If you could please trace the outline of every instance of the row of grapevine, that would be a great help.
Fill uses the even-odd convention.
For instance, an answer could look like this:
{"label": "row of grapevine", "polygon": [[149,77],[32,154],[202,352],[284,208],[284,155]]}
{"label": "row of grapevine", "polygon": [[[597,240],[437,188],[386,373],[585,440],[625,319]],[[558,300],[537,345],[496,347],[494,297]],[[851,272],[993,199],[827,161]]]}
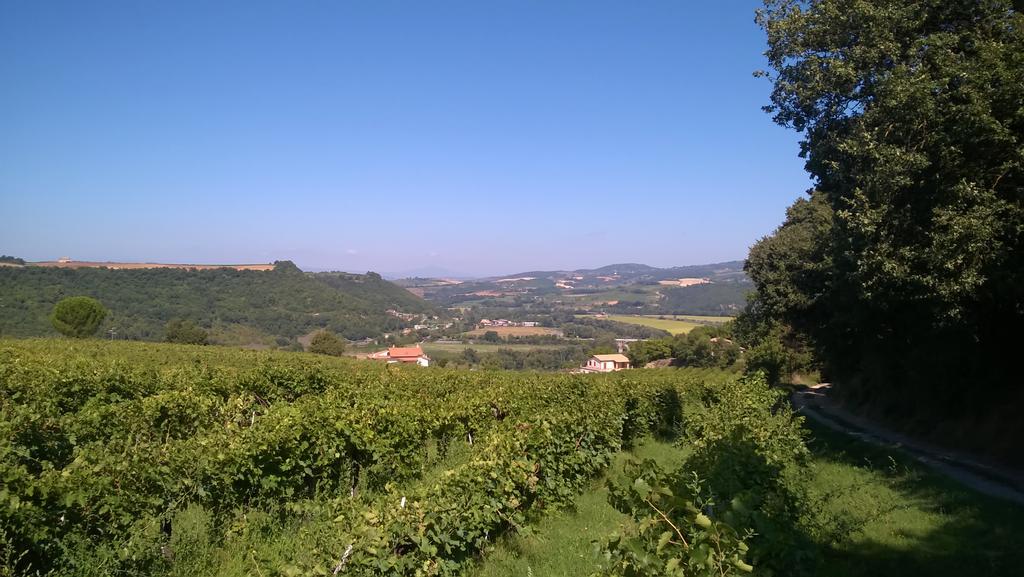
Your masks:
{"label": "row of grapevine", "polygon": [[[0,342],[0,542],[12,554],[6,564],[18,570],[153,574],[174,566],[175,519],[188,507],[200,507],[222,520],[243,511],[305,509],[337,519],[337,548],[303,569],[315,574],[332,563],[351,574],[458,574],[483,545],[546,507],[567,503],[625,443],[648,432],[672,428],[681,411],[680,399],[697,383],[722,376],[708,372],[660,371],[603,376],[425,370],[296,355],[160,345],[37,340]],[[471,447],[465,458],[454,462],[446,458],[453,444]],[[443,466],[439,476],[426,473]]]}

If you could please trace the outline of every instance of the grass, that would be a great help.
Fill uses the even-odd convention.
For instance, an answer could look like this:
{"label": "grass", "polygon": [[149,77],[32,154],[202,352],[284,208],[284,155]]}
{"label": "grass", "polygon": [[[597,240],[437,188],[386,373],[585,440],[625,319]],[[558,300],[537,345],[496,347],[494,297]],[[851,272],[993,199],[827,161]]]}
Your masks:
{"label": "grass", "polygon": [[646,326],[667,331],[674,335],[687,333],[702,324],[684,320],[675,320],[667,318],[663,319],[655,317],[626,315],[608,315],[607,320],[619,322]]}
{"label": "grass", "polygon": [[1024,552],[1019,545],[1024,539],[1024,508],[976,493],[942,476],[923,468],[912,459],[811,424],[814,437],[812,448],[814,452],[813,475],[808,491],[819,500],[819,516],[844,518],[851,526],[843,537],[825,548],[827,574],[831,576],[946,575],[1024,575]]}
{"label": "grass", "polygon": [[[917,575],[961,577],[965,575],[1024,576],[1024,509],[1008,502],[985,497],[925,469],[911,459],[811,424],[813,457],[807,489],[814,503],[814,521],[833,530],[820,536],[825,561],[817,574],[830,577],[903,577]],[[586,577],[601,566],[593,544],[628,526],[631,521],[608,504],[604,479],[621,477],[623,465],[629,457],[654,458],[667,467],[679,466],[685,454],[678,447],[651,440],[631,453],[619,453],[607,476],[578,498],[575,509],[555,512],[542,519],[532,534],[504,538],[490,551],[471,575],[475,577],[524,576]]]}
{"label": "grass", "polygon": [[470,573],[471,577],[541,576],[564,577],[587,577],[601,566],[594,542],[602,540],[632,522],[629,518],[612,507],[608,502],[608,491],[604,483],[610,478],[617,480],[622,476],[623,465],[631,458],[656,460],[665,467],[678,466],[686,453],[670,444],[650,439],[630,452],[622,452],[616,458],[605,477],[595,481],[591,490],[578,497],[574,508],[550,513],[538,523],[531,534],[513,536],[500,540],[496,546],[486,554],[484,560]]}

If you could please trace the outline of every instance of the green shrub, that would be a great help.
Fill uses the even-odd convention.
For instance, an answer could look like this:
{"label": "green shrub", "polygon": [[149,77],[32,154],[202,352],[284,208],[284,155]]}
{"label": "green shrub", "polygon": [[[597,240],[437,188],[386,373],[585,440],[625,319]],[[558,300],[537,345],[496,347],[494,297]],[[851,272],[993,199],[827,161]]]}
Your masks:
{"label": "green shrub", "polygon": [[345,351],[345,342],[332,333],[326,330],[318,332],[312,339],[310,343],[309,352],[332,356],[342,356]]}
{"label": "green shrub", "polygon": [[603,546],[608,574],[635,577],[689,576],[718,577],[751,571],[753,567],[746,560],[749,549],[747,542],[752,536],[749,531],[741,534],[721,519],[726,508],[720,508],[696,473],[684,474],[681,470],[668,475],[653,461],[627,464],[625,472],[630,483],[610,486],[610,500],[617,509],[632,515],[637,522],[634,534],[614,534]]}
{"label": "green shrub", "polygon": [[208,344],[208,340],[209,336],[207,332],[190,320],[176,319],[171,321],[166,325],[165,332],[165,340],[170,343],[204,345]]}
{"label": "green shrub", "polygon": [[612,504],[638,521],[635,533],[613,537],[604,547],[610,574],[636,576],[675,575],[724,575],[751,570],[751,565],[768,574],[803,575],[815,570],[820,556],[803,521],[809,504],[803,490],[809,455],[801,422],[783,401],[784,393],[769,387],[762,375],[703,384],[700,402],[685,407],[685,443],[694,450],[678,471],[666,474],[653,463],[644,463],[629,470],[631,485],[611,487]]}
{"label": "green shrub", "polygon": [[63,299],[56,304],[50,316],[51,322],[57,331],[66,336],[76,338],[85,338],[94,335],[107,314],[106,310],[99,301],[90,297],[78,296]]}
{"label": "green shrub", "polygon": [[779,339],[769,335],[746,353],[746,370],[748,374],[762,373],[769,384],[774,385],[779,384],[787,371],[787,353]]}

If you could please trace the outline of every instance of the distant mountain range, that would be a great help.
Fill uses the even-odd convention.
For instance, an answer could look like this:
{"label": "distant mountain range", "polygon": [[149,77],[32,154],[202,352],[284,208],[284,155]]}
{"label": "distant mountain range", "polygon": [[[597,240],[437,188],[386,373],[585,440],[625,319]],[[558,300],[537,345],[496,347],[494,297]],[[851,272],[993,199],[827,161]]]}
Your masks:
{"label": "distant mountain range", "polygon": [[[398,272],[386,272],[381,274],[384,278],[394,281],[429,280],[454,280],[480,282],[493,282],[501,279],[531,277],[540,278],[552,278],[570,276],[597,277],[618,276],[628,283],[644,280],[660,280],[693,277],[724,280],[728,277],[744,276],[743,267],[745,261],[738,260],[718,263],[660,268],[638,263],[618,263],[591,269],[559,270],[534,270],[495,276],[477,276],[464,274],[440,267],[426,267]],[[403,285],[411,285],[415,283],[399,282]]]}
{"label": "distant mountain range", "polygon": [[450,278],[424,277],[398,279],[395,283],[441,306],[475,306],[494,309],[525,306],[527,302],[542,308],[641,314],[736,315],[746,305],[745,295],[754,288],[743,270],[744,260],[700,265],[660,268],[638,263],[621,263],[590,269],[544,271],[536,270],[462,281]]}
{"label": "distant mountain range", "polygon": [[436,266],[426,266],[404,271],[394,272],[384,272],[380,274],[387,280],[396,280],[414,278],[445,279],[464,280],[472,280],[480,277],[459,272]]}
{"label": "distant mountain range", "polygon": [[593,269],[586,269],[547,271],[531,271],[493,277],[474,279],[479,282],[494,282],[502,279],[531,277],[550,279],[563,279],[577,277],[583,277],[575,280],[577,284],[594,284],[604,287],[622,284],[634,284],[647,281],[657,281],[688,278],[706,278],[713,282],[736,281],[746,281],[746,276],[743,270],[744,261],[729,261],[719,263],[661,268],[638,263],[625,263],[613,264]]}

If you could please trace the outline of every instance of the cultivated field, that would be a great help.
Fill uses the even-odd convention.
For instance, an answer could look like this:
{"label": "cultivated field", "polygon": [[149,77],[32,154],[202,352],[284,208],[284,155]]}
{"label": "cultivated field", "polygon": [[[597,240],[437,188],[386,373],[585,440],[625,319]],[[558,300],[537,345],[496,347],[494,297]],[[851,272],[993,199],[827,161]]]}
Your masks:
{"label": "cultivated field", "polygon": [[686,333],[703,324],[689,320],[683,320],[663,319],[655,317],[627,315],[608,315],[607,320],[619,322],[646,326],[667,331],[673,335]]}
{"label": "cultivated field", "polygon": [[727,316],[685,315],[641,315],[648,318],[672,317],[670,318],[674,320],[680,320],[694,322],[700,324],[722,324],[735,319],[735,317]]}
{"label": "cultivated field", "polygon": [[[981,497],[918,469],[916,462],[826,431],[808,432],[785,402],[785,392],[769,388],[762,379],[697,369],[625,371],[609,375],[543,374],[392,366],[298,353],[240,351],[226,348],[62,339],[0,340],[0,574],[199,576],[298,575],[498,577],[503,575],[622,576],[616,568],[642,561],[658,570],[684,558],[715,571],[669,575],[792,575],[797,577],[1020,575],[1023,509],[1009,503]],[[702,543],[722,543],[722,549],[697,550]]]}
{"label": "cultivated field", "polygon": [[80,575],[328,575],[346,569],[345,575],[464,575],[483,551],[509,532],[525,527],[545,512],[567,507],[625,445],[677,422],[680,397],[702,398],[704,388],[723,386],[735,377],[714,371],[643,371],[642,376],[494,373],[400,367],[294,353],[258,353],[211,347],[39,339],[23,341],[0,340],[0,475],[0,575],[43,574]]}
{"label": "cultivated field", "polygon": [[467,332],[466,334],[470,336],[481,336],[489,331],[497,332],[500,337],[519,336],[556,335],[561,336],[562,332],[557,329],[546,327],[486,327]]}

